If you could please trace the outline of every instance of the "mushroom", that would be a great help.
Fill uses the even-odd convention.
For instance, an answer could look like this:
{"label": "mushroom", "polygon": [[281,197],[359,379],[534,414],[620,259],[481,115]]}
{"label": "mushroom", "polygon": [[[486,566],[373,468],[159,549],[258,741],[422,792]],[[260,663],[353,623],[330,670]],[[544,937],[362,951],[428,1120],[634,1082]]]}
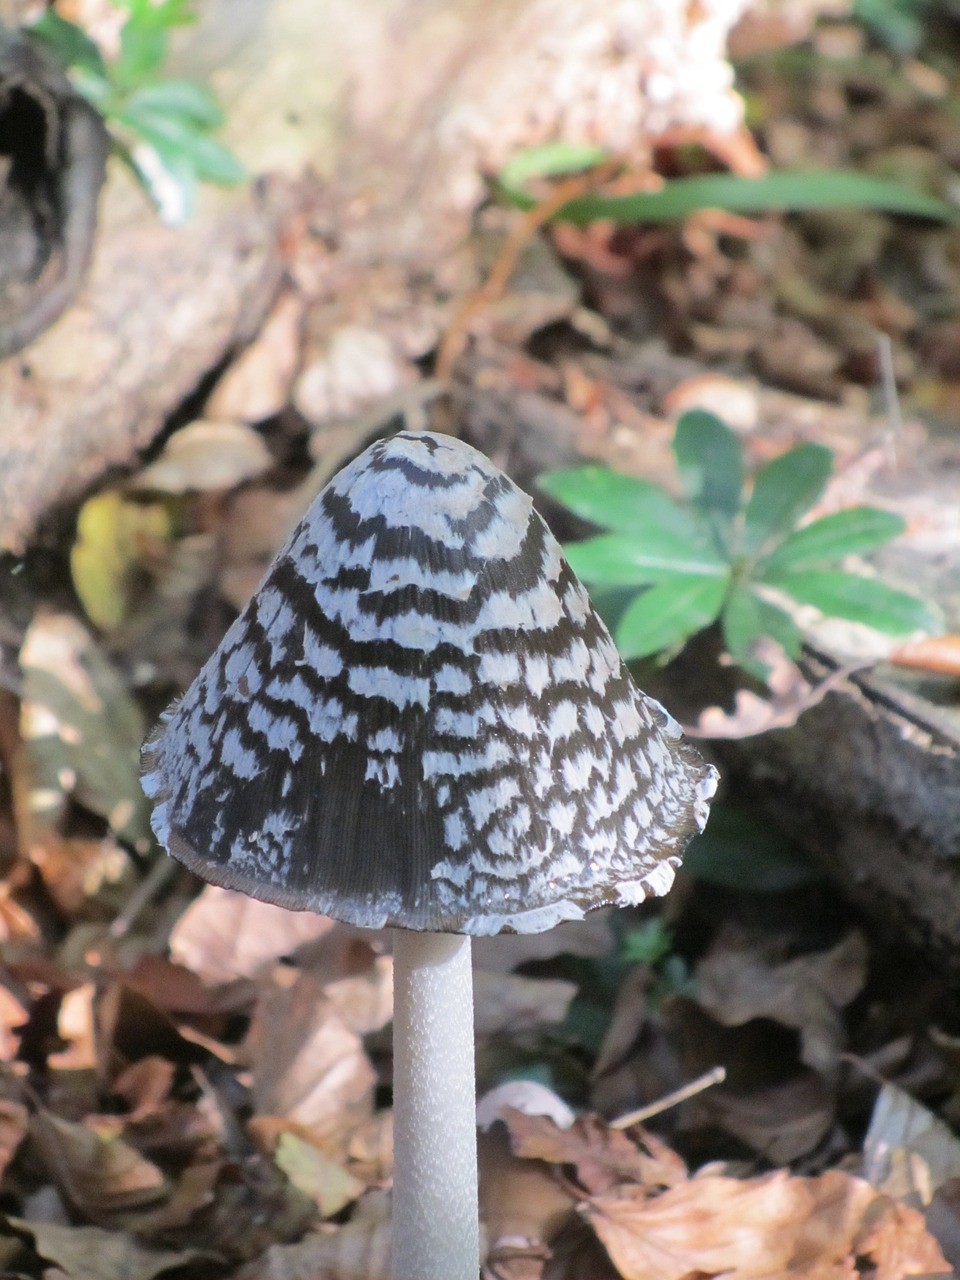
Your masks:
{"label": "mushroom", "polygon": [[395,1280],[477,1280],[479,1261],[470,936],[502,931],[536,932],[606,904],[628,905],[668,890],[685,843],[704,824],[716,779],[662,707],[639,691],[531,499],[477,451],[452,437],[408,432],[374,444],[329,482],[278,555],[261,586],[179,703],[168,710],[144,749],[144,789],[154,801],[153,830],[171,854],[209,881],[288,908],[313,910],[356,926],[395,929],[395,1145],[393,1269]]}

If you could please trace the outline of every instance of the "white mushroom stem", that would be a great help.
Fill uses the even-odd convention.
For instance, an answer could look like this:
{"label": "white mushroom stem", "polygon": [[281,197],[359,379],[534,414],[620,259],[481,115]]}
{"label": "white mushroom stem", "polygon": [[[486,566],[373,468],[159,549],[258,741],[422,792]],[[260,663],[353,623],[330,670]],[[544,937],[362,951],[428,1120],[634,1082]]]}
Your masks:
{"label": "white mushroom stem", "polygon": [[477,1280],[480,1269],[473,1008],[470,937],[398,930],[394,931],[394,1171],[392,1253],[392,1280]]}

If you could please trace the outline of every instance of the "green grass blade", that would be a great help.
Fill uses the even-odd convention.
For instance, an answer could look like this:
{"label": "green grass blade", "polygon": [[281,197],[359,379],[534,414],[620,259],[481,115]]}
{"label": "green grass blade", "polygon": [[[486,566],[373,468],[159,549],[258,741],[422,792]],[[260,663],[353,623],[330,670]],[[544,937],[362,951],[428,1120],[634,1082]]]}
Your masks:
{"label": "green grass blade", "polygon": [[603,586],[645,586],[681,576],[714,577],[726,578],[728,571],[727,564],[709,550],[675,537],[665,530],[652,530],[650,536],[643,539],[618,534],[604,535],[564,546],[564,553],[577,576],[587,583]]}
{"label": "green grass blade", "polygon": [[652,587],[645,591],[627,608],[617,626],[615,638],[622,654],[628,660],[649,656],[678,646],[714,621],[719,614],[727,587],[727,579],[710,576],[677,578]]}
{"label": "green grass blade", "polygon": [[841,618],[866,625],[886,634],[903,635],[916,630],[937,631],[941,625],[938,616],[929,604],[909,594],[896,590],[877,580],[833,570],[808,570],[777,574],[775,584],[799,602],[811,605],[826,615]]}
{"label": "green grass blade", "polygon": [[542,145],[523,149],[510,158],[497,175],[497,182],[501,190],[510,202],[530,200],[524,189],[531,179],[569,175],[585,171],[601,163],[609,157],[609,153],[596,145],[561,142],[551,142]]}
{"label": "green grass blade", "polygon": [[802,444],[773,459],[762,468],[756,477],[750,499],[746,508],[744,526],[744,549],[748,552],[757,552],[774,537],[781,536],[791,529],[801,515],[813,505],[823,492],[833,466],[832,450],[816,444]]}
{"label": "green grass blade", "polygon": [[758,567],[758,572],[764,580],[774,580],[778,574],[814,567],[847,555],[874,549],[902,534],[906,523],[894,513],[866,506],[860,506],[843,510],[821,518],[790,534]]}
{"label": "green grass blade", "polygon": [[[960,210],[945,201],[895,181],[853,171],[800,170],[775,172],[754,179],[725,173],[668,179],[660,190],[613,197],[590,195],[571,201],[555,215],[557,219],[583,225],[602,219],[625,225],[679,220],[705,208],[717,208],[744,214],[762,214],[782,210],[795,212],[848,207],[870,209],[950,223],[960,222]],[[508,199],[520,208],[532,208],[537,200],[524,191],[504,187]]]}

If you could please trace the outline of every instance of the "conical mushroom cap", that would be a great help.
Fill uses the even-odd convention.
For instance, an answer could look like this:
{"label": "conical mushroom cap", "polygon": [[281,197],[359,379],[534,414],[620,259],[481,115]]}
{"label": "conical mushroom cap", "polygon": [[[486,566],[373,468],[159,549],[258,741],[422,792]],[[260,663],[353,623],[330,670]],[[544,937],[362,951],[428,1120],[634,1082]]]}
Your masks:
{"label": "conical mushroom cap", "polygon": [[540,931],[598,905],[634,903],[668,889],[684,846],[703,825],[717,780],[660,705],[637,690],[605,628],[530,499],[480,453],[455,439],[428,433],[404,433],[375,444],[328,483],[276,559],[263,583],[178,705],[170,709],[144,749],[144,789],[156,801],[153,829],[170,852],[205,879],[293,909],[310,909],[353,924],[479,934]]}

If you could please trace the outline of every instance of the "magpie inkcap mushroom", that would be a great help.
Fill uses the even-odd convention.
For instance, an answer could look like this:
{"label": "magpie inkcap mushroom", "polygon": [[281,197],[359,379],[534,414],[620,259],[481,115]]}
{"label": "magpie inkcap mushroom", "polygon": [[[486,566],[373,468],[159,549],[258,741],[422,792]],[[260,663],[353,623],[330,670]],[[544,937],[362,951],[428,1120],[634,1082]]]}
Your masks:
{"label": "magpie inkcap mushroom", "polygon": [[402,433],[372,446],[328,483],[277,557],[260,588],[182,699],[167,714],[144,748],[144,789],[155,802],[153,829],[170,852],[205,879],[286,907],[312,910],[358,926],[395,926],[393,1274],[396,1280],[476,1280],[479,1266],[470,935],[541,931],[604,904],[627,905],[667,891],[686,842],[705,822],[716,778],[661,706],[636,688],[605,627],[529,497],[482,455],[454,438],[428,433]]}

